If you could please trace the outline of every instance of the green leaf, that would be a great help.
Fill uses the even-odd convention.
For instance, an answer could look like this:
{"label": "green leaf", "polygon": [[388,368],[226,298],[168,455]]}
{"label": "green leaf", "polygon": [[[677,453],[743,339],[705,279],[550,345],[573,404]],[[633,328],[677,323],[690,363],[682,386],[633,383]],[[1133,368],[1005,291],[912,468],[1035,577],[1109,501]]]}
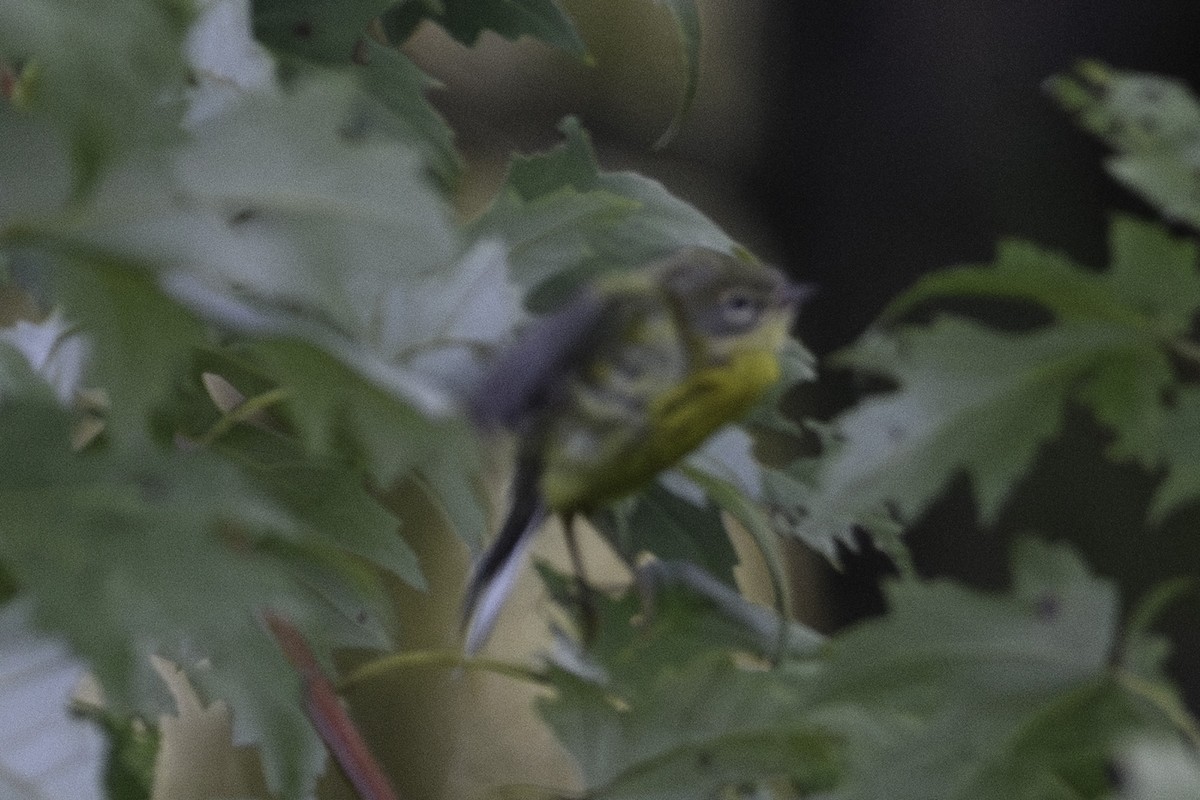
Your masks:
{"label": "green leaf", "polygon": [[364,91],[379,102],[392,116],[395,137],[416,146],[433,170],[444,182],[451,183],[460,172],[461,162],[453,142],[453,132],[441,116],[426,99],[424,93],[435,82],[424,73],[403,53],[395,48],[383,46],[371,39],[365,39],[360,46],[358,62],[352,69]]}
{"label": "green leaf", "polygon": [[365,34],[368,23],[387,9],[396,4],[396,0],[352,0],[348,2],[324,0],[252,0],[252,24],[255,37],[269,47],[287,54],[325,64],[347,64],[355,54],[356,45]]}
{"label": "green leaf", "polygon": [[[39,243],[95,261],[118,261],[165,272],[159,280],[172,295],[207,320],[242,333],[293,337],[313,343],[399,397],[426,410],[446,413],[451,401],[436,379],[411,368],[416,360],[431,368],[429,355],[491,342],[512,323],[516,299],[504,300],[503,258],[493,263],[484,244],[460,258],[448,205],[428,182],[416,152],[396,141],[371,135],[359,113],[364,99],[345,80],[310,84],[286,96],[252,95],[234,110],[198,126],[192,142],[114,174],[87,213],[45,224]],[[431,349],[428,339],[444,334],[460,339]],[[491,303],[480,309],[464,301],[477,294]],[[481,275],[489,279],[488,292],[479,290]]]}
{"label": "green leaf", "polygon": [[[1152,513],[1157,520],[1196,493],[1189,491],[1189,402],[1186,389],[1180,402],[1167,401],[1177,390],[1175,360],[1194,360],[1196,347],[1187,337],[1200,304],[1200,282],[1195,241],[1171,235],[1159,225],[1119,216],[1113,219],[1110,238],[1112,268],[1100,274],[1024,242],[1003,242],[994,265],[953,269],[927,276],[893,302],[883,314],[885,323],[901,319],[923,305],[965,296],[1032,302],[1052,313],[1056,321],[1019,336],[965,328],[962,344],[951,341],[962,322],[940,321],[923,333],[912,327],[871,332],[843,358],[845,363],[897,380],[902,387],[889,398],[872,398],[837,421],[843,440],[828,447],[820,477],[811,477],[811,462],[798,462],[791,476],[772,477],[772,497],[794,519],[814,504],[819,518],[807,523],[797,519],[787,528],[831,554],[830,535],[845,538],[848,519],[864,525],[873,512],[862,503],[856,512],[842,508],[840,523],[824,518],[831,490],[853,504],[871,498],[875,513],[908,524],[957,470],[965,470],[973,480],[985,521],[992,518],[1012,482],[1024,472],[1040,443],[1055,435],[1063,403],[1079,402],[1114,434],[1105,455],[1114,460],[1135,460],[1150,470],[1165,465],[1169,473]],[[909,425],[927,426],[929,436],[912,437]],[[864,468],[892,486],[874,487]],[[937,454],[937,436],[951,446]],[[968,363],[980,353],[989,354],[974,367]],[[1008,360],[1029,358],[1023,367]]]}
{"label": "green leaf", "polygon": [[1192,714],[1181,692],[1168,675],[1166,667],[1173,648],[1166,637],[1148,628],[1164,608],[1196,587],[1192,578],[1177,578],[1159,584],[1140,600],[1126,624],[1125,635],[1113,670],[1120,686],[1139,704],[1141,712],[1163,723],[1169,730],[1188,739],[1194,747],[1200,744],[1200,725]]}
{"label": "green leaf", "polygon": [[[770,525],[765,512],[752,502],[734,485],[696,469],[687,469],[684,474],[701,485],[716,504],[727,512],[743,526],[755,543],[765,562],[770,579],[777,609],[781,619],[785,619],[792,605],[786,565],[774,531]],[[781,626],[780,635],[781,650],[786,633]]]}
{"label": "green leaf", "polygon": [[942,706],[972,707],[985,699],[972,700],[971,690],[1001,694],[1049,694],[1091,679],[1104,669],[1113,648],[1118,609],[1116,593],[1110,583],[1094,577],[1068,548],[1023,540],[1014,560],[1014,590],[1011,597],[982,594],[947,580],[922,582],[894,581],[887,586],[888,615],[852,628],[830,642],[830,666],[823,674],[823,697],[854,699],[859,688],[874,687],[881,705],[923,714]]}
{"label": "green leaf", "polygon": [[514,40],[526,35],[531,36],[577,56],[585,56],[586,49],[570,19],[554,0],[441,0],[441,11],[431,15],[453,37],[464,44],[473,45],[484,30],[490,30],[508,39]]}
{"label": "green leaf", "polygon": [[[448,207],[427,180],[413,151],[394,141],[345,137],[348,85],[335,83],[311,86],[283,102],[249,110],[240,121],[227,116],[197,151],[187,153],[184,164],[193,176],[189,189],[212,208],[242,209],[215,235],[219,237],[197,268],[167,278],[174,294],[211,320],[252,336],[289,337],[320,349],[399,402],[439,415],[452,410],[454,388],[480,368],[478,347],[488,345],[507,332],[517,314],[517,298],[507,285],[503,255],[495,243],[482,243],[460,257]],[[266,138],[256,161],[273,165],[264,181],[262,168],[225,156],[235,137],[248,135],[250,125]],[[248,271],[244,253],[248,242],[256,246],[254,268]],[[258,178],[239,177],[250,169]],[[307,132],[297,137],[295,125]]]}
{"label": "green leaf", "polygon": [[557,694],[538,703],[539,711],[580,766],[589,798],[686,798],[719,796],[722,789],[745,786],[773,778],[788,778],[804,791],[830,787],[837,773],[839,742],[801,716],[807,697],[800,680],[788,673],[739,666],[733,656],[745,647],[745,635],[701,598],[678,585],[658,592],[653,612],[640,629],[627,622],[638,609],[636,592],[617,601],[599,597],[597,635],[586,653],[566,658],[547,674]]}
{"label": "green leaf", "polygon": [[1148,347],[1131,346],[1110,353],[1079,388],[1076,396],[1093,414],[1098,421],[1117,435],[1105,452],[1113,461],[1134,460],[1148,467],[1156,466],[1162,455],[1162,428],[1167,418],[1162,399],[1165,391],[1175,383],[1175,376],[1169,360],[1161,351]]}
{"label": "green leaf", "polygon": [[1026,541],[1017,552],[1012,596],[986,596],[945,581],[892,583],[887,592],[891,613],[836,636],[818,678],[816,718],[847,737],[851,754],[846,785],[833,795],[838,800],[885,797],[904,800],[938,797],[950,800],[1009,800],[1014,797],[1097,798],[1104,795],[1108,754],[1115,743],[1134,730],[1155,728],[1136,712],[1131,699],[1106,675],[1117,619],[1117,597],[1111,585],[1092,576],[1068,549]]}
{"label": "green leaf", "polygon": [[669,194],[660,183],[634,173],[600,171],[588,138],[575,118],[568,118],[559,126],[567,138],[561,146],[541,155],[514,158],[507,181],[491,207],[469,227],[474,237],[497,237],[508,245],[513,279],[524,288],[535,291],[532,304],[543,308],[581,281],[605,270],[636,267],[686,246],[705,246],[728,252],[736,245],[698,210]]}
{"label": "green leaf", "polygon": [[1197,245],[1195,239],[1179,236],[1173,236],[1163,228],[1128,216],[1116,216],[1112,222],[1110,236],[1111,267],[1105,278],[1120,299],[1154,322],[1156,328],[1168,335],[1184,335],[1190,330],[1195,313],[1200,306],[1200,277]]}
{"label": "green leaf", "polygon": [[700,62],[701,29],[700,16],[694,0],[656,0],[657,3],[666,7],[675,21],[684,58],[685,68],[684,92],[678,110],[670,125],[660,138],[655,147],[663,147],[677,135],[694,103],[699,82]]}
{"label": "green leaf", "polygon": [[676,495],[657,483],[598,517],[603,529],[616,542],[619,551],[632,559],[645,552],[666,560],[684,560],[701,566],[728,585],[735,585],[733,571],[738,559],[722,523],[719,509],[705,500],[695,504]]}
{"label": "green leaf", "polygon": [[694,207],[670,194],[661,183],[630,171],[601,173],[596,184],[597,188],[629,199],[639,204],[637,211],[612,230],[601,241],[600,253],[605,260],[623,265],[641,264],[689,245],[706,247],[731,253],[737,246],[719,227]]}
{"label": "green leaf", "polygon": [[247,350],[247,357],[290,395],[285,410],[310,452],[339,459],[349,458],[382,489],[413,473],[423,478],[443,505],[459,535],[470,543],[482,542],[486,527],[476,480],[482,466],[477,440],[465,421],[456,418],[430,419],[363,378],[320,350],[298,341],[274,340],[257,343]]}
{"label": "green leaf", "polygon": [[[191,142],[114,173],[85,214],[47,224],[39,239],[45,246],[85,257],[89,263],[137,263],[144,271],[101,269],[63,274],[69,309],[89,314],[101,348],[112,353],[99,361],[105,384],[129,389],[113,402],[118,413],[146,412],[170,378],[183,372],[200,340],[188,333],[195,317],[251,338],[266,338],[256,357],[266,377],[292,394],[290,407],[307,447],[317,454],[349,455],[383,488],[416,469],[444,499],[463,535],[477,541],[483,517],[474,493],[475,446],[464,425],[445,419],[454,408],[454,392],[480,368],[481,351],[507,333],[519,310],[499,245],[486,240],[462,255],[447,203],[429,182],[413,148],[373,134],[359,95],[348,80],[309,83],[286,95],[251,95],[231,111],[198,126]],[[126,283],[107,294],[85,281],[92,274]],[[93,309],[86,303],[92,294],[109,301]],[[178,303],[161,298],[160,284]]]}
{"label": "green leaf", "polygon": [[515,154],[511,160],[506,184],[506,188],[525,201],[532,201],[560,190],[568,186],[581,194],[594,189],[601,176],[601,171],[589,138],[576,117],[567,117],[560,122],[559,129],[566,137],[561,144],[545,152],[534,155]]}
{"label": "green leaf", "polygon": [[1108,755],[1128,730],[1136,729],[1140,721],[1130,702],[1109,682],[1097,681],[1050,696],[980,693],[996,704],[1011,704],[1001,711],[985,705],[949,703],[926,725],[916,725],[917,731],[895,732],[911,726],[898,718],[886,733],[872,732],[874,740],[853,763],[851,785],[834,796],[839,800],[863,800],[881,797],[914,800],[937,796],[951,800],[1010,800],[1014,798],[1054,798],[1058,800],[1099,800],[1106,797]]}
{"label": "green leaf", "polygon": [[[837,634],[818,651],[801,651],[769,671],[747,666],[745,637],[683,584],[667,585],[641,615],[634,591],[619,599],[598,597],[596,631],[585,651],[563,641],[547,677],[556,694],[540,703],[540,712],[579,763],[588,797],[717,797],[724,788],[787,797],[816,792],[833,800],[929,800],[1011,800],[1015,798],[1108,799],[1110,757],[1132,737],[1164,735],[1176,724],[1129,682],[1117,661],[1118,597],[1110,582],[1096,578],[1068,548],[1026,540],[1016,549],[1012,590],[1003,594],[982,593],[947,580],[893,582],[887,589],[890,613]],[[1158,650],[1136,635],[1119,646],[1132,662],[1148,664]],[[554,595],[569,595],[567,580],[546,573]]]}
{"label": "green leaf", "polygon": [[1040,446],[1057,434],[1067,402],[1086,402],[1107,422],[1123,424],[1109,452],[1116,455],[1145,453],[1163,414],[1158,396],[1171,375],[1163,354],[1134,329],[1091,323],[1060,324],[1025,334],[1000,333],[963,320],[943,318],[926,328],[904,327],[894,334],[872,331],[841,357],[844,364],[897,381],[897,391],[867,399],[835,420],[842,440],[821,463],[815,498],[803,496],[806,462],[798,464],[796,495],[791,512],[802,535],[832,558],[836,539],[849,539],[850,526],[885,510],[903,522],[913,521],[955,474],[965,470],[970,479],[984,522],[994,519],[1015,481],[1028,469]]}
{"label": "green leaf", "polygon": [[[423,174],[420,160],[410,148],[356,128],[363,118],[355,112],[361,100],[345,81],[309,82],[286,96],[248,99],[232,112],[198,126],[193,142],[179,152],[174,167],[181,188],[216,219],[218,237],[192,268],[203,277],[242,284],[250,291],[279,303],[294,303],[363,339],[375,323],[379,290],[401,277],[419,275],[451,262],[457,249],[448,206]],[[246,264],[245,242],[259,245],[253,266]],[[188,243],[176,240],[166,243],[178,248]]]}
{"label": "green leaf", "polygon": [[299,702],[300,682],[258,619],[266,609],[285,615],[307,634],[324,659],[342,632],[329,628],[327,614],[305,584],[290,577],[286,564],[259,546],[298,536],[301,529],[223,463],[201,453],[165,452],[153,447],[70,452],[67,419],[55,408],[25,401],[10,401],[0,407],[0,436],[6,444],[6,457],[0,464],[0,556],[34,604],[35,619],[42,627],[63,634],[100,680],[111,708],[153,718],[165,708],[161,688],[146,659],[154,651],[186,667],[195,683],[232,706],[236,739],[259,744],[269,785],[287,797],[308,796],[325,759],[324,747],[309,726]]}
{"label": "green leaf", "polygon": [[573,187],[567,186],[528,203],[502,189],[485,215],[469,228],[476,237],[498,237],[507,246],[514,281],[525,289],[544,289],[556,278],[560,283],[565,272],[568,284],[567,289],[600,271],[590,263],[596,258],[595,242],[627,217],[640,209],[636,202],[605,191],[580,192]]}
{"label": "green leaf", "polygon": [[103,165],[119,151],[133,151],[141,147],[178,138],[185,76],[181,52],[184,34],[191,17],[191,5],[177,0],[102,0],[84,5],[54,0],[31,0],[0,5],[0,63],[23,66],[25,105],[35,114],[47,118],[69,139],[77,186],[86,186],[97,177]]}
{"label": "green leaf", "polygon": [[[315,453],[351,457],[360,462],[365,472],[386,486],[428,456],[431,424],[425,417],[385,392],[363,381],[346,367],[319,350],[303,343],[284,340],[258,342],[250,351],[255,362],[293,398],[285,409],[296,425],[301,437]],[[402,444],[413,435],[420,443],[419,453]]]}
{"label": "green leaf", "polygon": [[124,800],[151,800],[154,778],[154,769],[159,750],[159,735],[157,729],[146,726],[140,719],[123,717],[101,711],[96,711],[89,714],[107,732],[111,745],[105,776],[105,787],[109,797]]}
{"label": "green leaf", "polygon": [[[169,404],[170,414],[161,416],[160,423],[174,436],[208,446],[241,469],[243,475],[281,507],[287,509],[310,535],[301,545],[320,548],[320,553],[306,553],[301,558],[340,561],[330,569],[354,577],[357,569],[328,552],[333,549],[360,557],[419,589],[426,586],[413,551],[400,535],[398,521],[371,492],[362,472],[347,462],[313,455],[303,447],[299,438],[286,430],[276,407],[287,399],[270,378],[228,350],[213,350],[198,352],[189,378]],[[224,413],[218,409],[208,390],[218,378],[224,387]],[[362,596],[377,593],[377,586],[360,587]],[[391,619],[387,610],[379,617]]]}
{"label": "green leaf", "polygon": [[1064,256],[1019,239],[1000,242],[994,264],[976,267],[963,267],[936,272],[924,278],[889,304],[880,320],[885,323],[899,319],[922,303],[958,296],[972,296],[1032,301],[1044,307],[1062,321],[1099,321],[1137,326],[1143,318],[1122,299],[1104,277],[1073,263]]}
{"label": "green leaf", "polygon": [[1103,140],[1117,152],[1105,164],[1113,177],[1155,206],[1169,219],[1200,228],[1200,154],[1193,145],[1200,134],[1200,104],[1183,82],[1152,74],[1114,70],[1099,62],[1081,62],[1073,74],[1058,75],[1047,82],[1047,91],[1068,111],[1074,114],[1079,125]]}
{"label": "green leaf", "polygon": [[344,66],[367,94],[377,100],[388,113],[387,120],[381,127],[418,148],[434,171],[446,182],[454,181],[461,165],[452,141],[452,131],[424,96],[425,90],[436,83],[398,49],[381,43],[368,33],[369,23],[390,11],[385,21],[402,14],[412,27],[429,12],[418,0],[398,3],[394,0],[357,0],[351,3],[311,0],[299,3],[276,0],[256,0],[253,4],[253,24],[256,35],[267,45],[290,56],[329,66]]}
{"label": "green leaf", "polygon": [[1200,500],[1200,436],[1196,436],[1200,428],[1200,388],[1188,386],[1180,388],[1172,406],[1167,410],[1161,430],[1159,443],[1167,468],[1167,474],[1157,490],[1150,509],[1150,519],[1160,524],[1168,515],[1186,505]]}
{"label": "green leaf", "polygon": [[43,214],[57,212],[63,207],[70,195],[72,178],[69,145],[61,131],[43,119],[20,113],[7,102],[0,102],[0,141],[4,142],[5,158],[0,159],[0,238],[11,234],[11,228],[36,219]]}
{"label": "green leaf", "polygon": [[219,442],[218,450],[243,468],[261,490],[317,534],[322,544],[342,549],[383,568],[413,587],[425,589],[425,581],[413,550],[400,535],[399,523],[368,491],[360,474],[332,461],[320,461],[307,456],[294,441],[279,434],[247,426],[240,426]]}
{"label": "green leaf", "polygon": [[1080,267],[1063,256],[1022,241],[1003,241],[998,248],[994,265],[956,268],[930,274],[890,303],[880,320],[887,323],[902,318],[920,305],[959,296],[1030,301],[1043,307],[1062,321],[1089,320],[1144,328],[1163,337],[1180,336],[1189,330],[1194,313],[1200,308],[1200,274],[1197,270],[1197,249],[1194,240],[1170,235],[1163,227],[1128,216],[1114,216],[1110,230],[1111,268],[1102,274]]}
{"label": "green leaf", "polygon": [[[596,686],[565,675],[557,676],[558,702],[540,704],[543,716],[579,762],[590,797],[668,800],[709,796],[756,781],[785,778],[808,789],[829,787],[836,769],[837,745],[821,732],[790,724],[794,709],[786,701],[787,686],[773,673],[739,670],[723,658],[711,658],[655,674],[641,686]],[[627,704],[637,711],[623,714],[617,707]]]}
{"label": "green leaf", "polygon": [[399,43],[405,41],[421,21],[428,19],[439,23],[455,40],[472,47],[484,32],[490,31],[512,41],[528,35],[578,57],[587,58],[586,48],[569,16],[564,12],[556,0],[407,0],[391,7],[381,18],[382,26],[390,40]]}
{"label": "green leaf", "polygon": [[208,335],[198,319],[163,294],[150,274],[125,263],[62,263],[54,281],[67,316],[79,324],[92,347],[94,355],[89,376],[92,384],[104,388],[111,403],[105,418],[108,429],[122,436],[144,436],[147,432],[147,419],[168,397],[195,349],[208,343]]}
{"label": "green leaf", "polygon": [[413,149],[371,128],[378,116],[363,109],[367,101],[348,79],[307,82],[287,94],[250,94],[227,112],[197,125],[189,142],[121,166],[100,188],[85,213],[45,224],[39,243],[78,254],[124,261],[185,276],[234,301],[267,303],[305,314],[359,340],[376,340],[387,310],[378,306],[390,296],[380,290],[451,265],[458,249],[449,207],[425,176],[421,159]]}

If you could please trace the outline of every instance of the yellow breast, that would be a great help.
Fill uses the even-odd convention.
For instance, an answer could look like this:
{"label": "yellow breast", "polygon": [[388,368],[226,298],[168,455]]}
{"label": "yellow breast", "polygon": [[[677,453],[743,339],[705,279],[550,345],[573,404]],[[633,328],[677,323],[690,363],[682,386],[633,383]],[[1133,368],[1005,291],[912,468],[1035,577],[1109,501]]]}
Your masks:
{"label": "yellow breast", "polygon": [[741,417],[779,378],[780,370],[774,349],[755,349],[734,354],[724,363],[692,371],[655,392],[642,409],[628,409],[626,415],[613,414],[610,421],[597,425],[595,416],[566,415],[548,438],[540,487],[549,506],[555,510],[569,512],[590,510],[636,490],[689,453],[722,426]]}

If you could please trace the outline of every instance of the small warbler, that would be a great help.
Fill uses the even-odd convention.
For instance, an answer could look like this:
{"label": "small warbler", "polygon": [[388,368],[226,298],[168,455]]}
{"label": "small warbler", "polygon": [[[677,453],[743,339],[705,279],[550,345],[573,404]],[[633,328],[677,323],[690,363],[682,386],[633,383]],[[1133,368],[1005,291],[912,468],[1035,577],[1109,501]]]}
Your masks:
{"label": "small warbler", "polygon": [[523,563],[533,535],[551,511],[561,516],[580,585],[586,587],[570,521],[635,491],[701,444],[719,428],[743,415],[780,376],[778,355],[805,289],[789,282],[780,272],[745,257],[699,248],[686,248],[641,270],[605,275],[585,287],[560,310],[533,323],[489,368],[468,399],[474,422],[485,430],[508,428],[517,434],[519,444],[510,511],[498,535],[475,564],[462,607],[468,654],[483,646]]}

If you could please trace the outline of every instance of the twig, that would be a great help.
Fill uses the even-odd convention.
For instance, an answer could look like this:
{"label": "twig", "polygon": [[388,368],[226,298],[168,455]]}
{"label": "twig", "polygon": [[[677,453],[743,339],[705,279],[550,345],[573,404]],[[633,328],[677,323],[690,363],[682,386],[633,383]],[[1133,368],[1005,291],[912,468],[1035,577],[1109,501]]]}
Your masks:
{"label": "twig", "polygon": [[305,712],[328,749],[363,800],[398,800],[398,796],[392,788],[378,763],[371,754],[361,734],[343,706],[333,684],[323,672],[305,638],[289,621],[275,613],[269,612],[265,615],[267,624],[277,640],[281,649],[301,677]]}

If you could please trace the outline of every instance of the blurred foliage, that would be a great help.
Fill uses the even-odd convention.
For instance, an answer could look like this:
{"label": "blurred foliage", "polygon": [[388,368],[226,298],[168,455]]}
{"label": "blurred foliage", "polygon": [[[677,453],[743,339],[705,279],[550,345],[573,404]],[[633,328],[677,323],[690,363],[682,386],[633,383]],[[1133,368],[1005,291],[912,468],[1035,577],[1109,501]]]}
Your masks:
{"label": "blurred foliage", "polygon": [[[234,742],[257,746],[269,792],[288,798],[311,797],[328,758],[302,702],[302,682],[262,624],[268,614],[289,621],[331,674],[342,650],[391,650],[397,637],[388,591],[424,588],[428,577],[415,555],[430,531],[401,527],[389,503],[415,485],[470,548],[480,545],[487,524],[481,486],[487,453],[460,412],[457,398],[513,328],[603,270],[630,269],[683,245],[738,247],[715,223],[644,175],[603,170],[579,121],[564,120],[559,147],[512,159],[505,183],[477,219],[457,220],[448,194],[461,166],[447,127],[423,96],[429,80],[396,48],[425,19],[468,45],[488,29],[508,38],[532,36],[581,56],[587,47],[555,0],[255,3],[229,58],[266,44],[277,69],[267,85],[241,85],[199,112],[202,77],[186,56],[191,10],[170,0],[106,0],[82,10],[62,1],[0,2],[0,138],[0,247],[5,285],[0,346],[0,574],[12,609],[30,609],[11,638],[58,634],[101,683],[116,771],[110,797],[144,793],[155,745],[143,723],[173,708],[150,656],[168,656],[209,702],[228,703]],[[734,563],[718,507],[748,528],[768,559],[782,606],[786,586],[771,530],[800,538],[829,556],[863,529],[904,559],[899,536],[957,474],[970,477],[984,523],[992,520],[1038,449],[1060,432],[1067,407],[1083,407],[1113,435],[1103,457],[1160,471],[1154,520],[1197,502],[1200,356],[1192,321],[1200,305],[1195,242],[1150,222],[1121,217],[1112,223],[1110,270],[1097,275],[1026,242],[1003,242],[993,264],[935,274],[903,294],[838,362],[891,383],[823,427],[783,417],[777,405],[790,389],[813,379],[812,359],[797,342],[785,351],[785,382],[749,418],[749,431],[724,431],[683,468],[616,509],[601,527],[630,553],[690,562],[692,579],[598,596],[598,636],[586,642],[565,634],[537,677],[549,690],[536,707],[578,764],[588,797],[760,796],[1030,798],[1182,797],[1195,789],[1197,728],[1160,668],[1167,646],[1137,618],[1123,630],[1116,591],[1069,550],[1028,540],[1015,552],[1012,589],[997,595],[909,576],[889,586],[890,614],[824,640],[731,592]],[[1119,150],[1111,169],[1172,219],[1195,225],[1194,200],[1177,179],[1193,157],[1196,101],[1177,85],[1090,65],[1052,84],[1057,95]],[[940,309],[945,299],[968,297],[1034,305],[1046,319],[1017,332]],[[700,34],[694,3],[671,0],[686,63],[684,110],[695,94]],[[757,463],[752,433],[819,441],[822,451],[771,466]],[[564,578],[544,575],[564,611],[577,606]],[[0,781],[29,783],[3,752]],[[67,700],[58,690],[36,699],[52,711]]]}

